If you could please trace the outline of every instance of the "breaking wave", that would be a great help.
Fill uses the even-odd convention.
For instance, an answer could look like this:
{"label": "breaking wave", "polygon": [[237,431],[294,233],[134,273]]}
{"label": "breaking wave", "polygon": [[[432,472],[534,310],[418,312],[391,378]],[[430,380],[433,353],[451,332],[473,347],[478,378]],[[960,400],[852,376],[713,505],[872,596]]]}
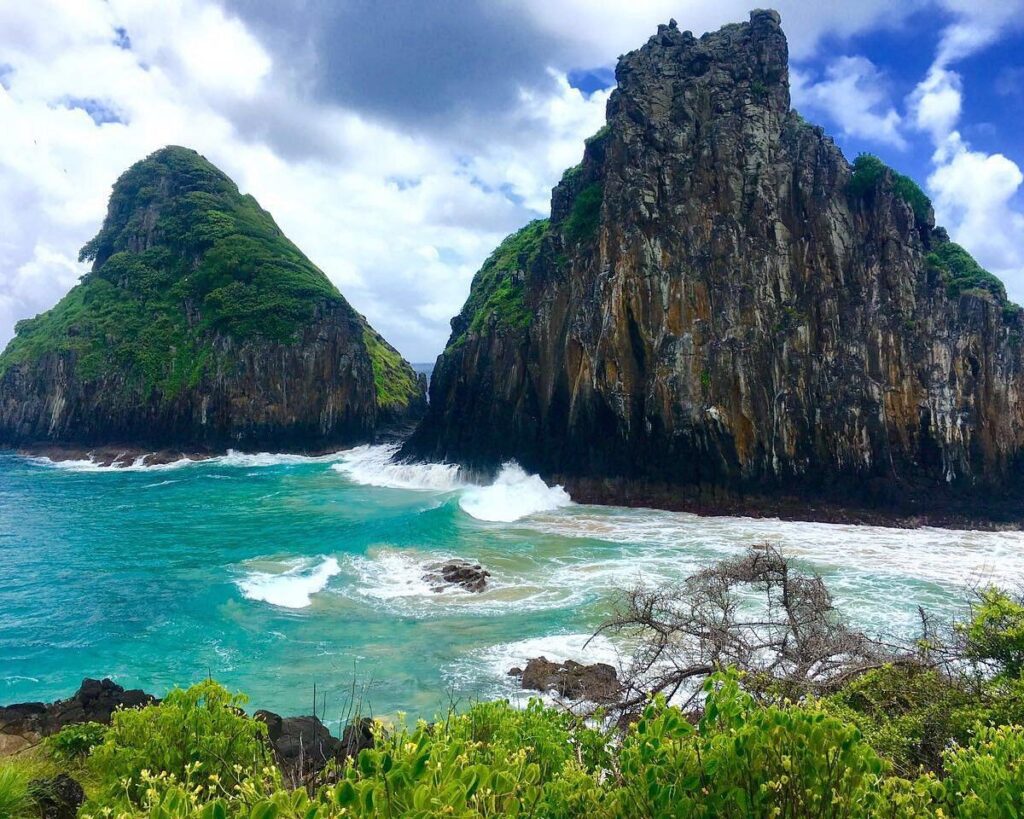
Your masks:
{"label": "breaking wave", "polygon": [[404,463],[392,461],[399,448],[397,445],[363,445],[340,454],[340,462],[331,467],[354,482],[365,485],[387,488],[446,492],[455,490],[465,485],[459,479],[459,469],[458,465],[439,463]]}
{"label": "breaking wave", "polygon": [[245,598],[252,600],[265,602],[278,607],[296,609],[306,608],[312,604],[311,597],[325,588],[332,577],[340,573],[341,569],[337,560],[332,557],[322,557],[319,563],[311,566],[309,561],[303,561],[281,572],[254,571],[235,582]]}
{"label": "breaking wave", "polygon": [[397,489],[460,493],[459,507],[467,514],[479,520],[497,522],[512,522],[537,513],[553,511],[572,504],[570,496],[561,486],[548,486],[539,476],[527,474],[515,461],[506,463],[492,483],[487,485],[469,483],[462,479],[458,465],[443,463],[401,463],[393,460],[399,448],[394,445],[360,446],[341,454],[341,460],[331,468],[358,484]]}

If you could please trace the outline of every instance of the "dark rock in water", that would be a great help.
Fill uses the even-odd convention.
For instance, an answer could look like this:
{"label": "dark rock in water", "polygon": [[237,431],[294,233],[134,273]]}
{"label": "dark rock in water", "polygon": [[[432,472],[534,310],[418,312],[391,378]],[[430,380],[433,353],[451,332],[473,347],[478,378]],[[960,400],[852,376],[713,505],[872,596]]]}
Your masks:
{"label": "dark rock in water", "polygon": [[868,157],[851,165],[831,139],[791,108],[787,42],[776,12],[754,11],[748,21],[698,37],[669,25],[619,61],[604,128],[587,141],[581,164],[568,170],[553,191],[550,220],[535,221],[502,243],[480,269],[433,374],[428,414],[401,454],[408,459],[447,460],[486,471],[511,458],[582,499],[713,511],[769,508],[784,501],[788,516],[829,516],[816,508],[888,509],[905,520],[920,514],[1022,523],[1024,492],[1024,314],[1006,299],[1005,288],[936,226],[928,198],[912,181]]}
{"label": "dark rock in water", "polygon": [[29,790],[33,797],[39,810],[41,819],[75,819],[79,808],[85,801],[85,792],[81,785],[73,778],[65,774],[60,774],[52,778],[32,780],[29,784]]}
{"label": "dark rock in water", "polygon": [[297,786],[319,773],[332,760],[341,761],[357,755],[362,750],[373,747],[372,721],[366,718],[345,727],[341,740],[332,735],[327,727],[315,716],[282,717],[272,712],[260,710],[253,717],[267,724],[268,738],[277,762],[289,784]]}
{"label": "dark rock in water", "polygon": [[372,439],[379,426],[419,417],[425,409],[424,386],[408,363],[350,305],[322,271],[309,261],[250,195],[242,195],[233,181],[194,150],[169,145],[132,166],[115,182],[102,229],[79,254],[93,268],[52,310],[18,323],[15,337],[0,356],[0,443],[28,449],[56,444],[154,449],[181,448],[196,452],[271,448],[275,451],[318,451]]}
{"label": "dark rock in water", "polygon": [[523,671],[516,668],[510,670],[509,675],[521,676],[521,685],[524,689],[555,693],[564,698],[606,704],[618,701],[621,688],[615,668],[603,663],[584,665],[571,660],[561,663],[551,661],[542,656],[529,660]]}
{"label": "dark rock in water", "polygon": [[120,708],[135,708],[158,702],[156,698],[140,690],[128,690],[108,679],[98,680],[86,678],[78,691],[69,699],[56,701],[48,705],[41,703],[22,703],[0,708],[0,735],[31,737],[47,736],[56,733],[68,725],[89,722],[109,724],[113,713]]}
{"label": "dark rock in water", "polygon": [[474,564],[461,559],[427,565],[423,579],[431,584],[432,591],[439,593],[452,586],[459,586],[471,592],[481,592],[485,589],[490,572],[483,569],[480,564]]}

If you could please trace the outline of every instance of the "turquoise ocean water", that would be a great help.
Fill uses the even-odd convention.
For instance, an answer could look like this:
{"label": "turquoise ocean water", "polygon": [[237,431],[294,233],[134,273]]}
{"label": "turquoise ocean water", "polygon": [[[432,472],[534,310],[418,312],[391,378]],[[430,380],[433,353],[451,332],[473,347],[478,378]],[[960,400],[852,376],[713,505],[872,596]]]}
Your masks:
{"label": "turquoise ocean water", "polygon": [[[851,621],[877,635],[912,634],[918,604],[943,617],[954,613],[969,583],[992,581],[1017,587],[1024,578],[1024,535],[789,523],[574,505],[565,493],[509,465],[490,486],[468,486],[446,465],[398,466],[388,463],[389,448],[365,447],[325,458],[234,454],[200,463],[101,469],[87,461],[59,464],[0,453],[0,704],[70,695],[84,676],[104,676],[157,693],[210,675],[249,694],[253,705],[289,714],[311,712],[314,688],[330,722],[346,713],[353,684],[365,711],[431,716],[450,702],[513,694],[506,670],[532,656],[621,662],[627,647],[603,638],[583,646],[621,591],[637,584],[675,580],[753,543],[769,540],[824,576]],[[489,591],[433,593],[422,579],[423,564],[452,555],[482,562],[493,574]]]}

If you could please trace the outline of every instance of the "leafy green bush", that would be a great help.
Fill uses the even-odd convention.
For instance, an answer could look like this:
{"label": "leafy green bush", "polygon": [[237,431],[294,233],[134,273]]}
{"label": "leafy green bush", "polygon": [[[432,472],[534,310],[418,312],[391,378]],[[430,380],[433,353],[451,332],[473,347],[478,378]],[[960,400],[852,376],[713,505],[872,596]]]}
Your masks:
{"label": "leafy green bush", "polygon": [[705,685],[707,696],[704,715],[695,728],[677,708],[666,707],[662,699],[650,705],[625,741],[619,758],[624,783],[617,796],[621,816],[729,817],[774,816],[862,816],[870,794],[885,766],[853,727],[810,706],[761,707],[740,688],[736,673],[714,676]]}
{"label": "leafy green bush", "polygon": [[83,759],[89,755],[93,749],[102,744],[107,732],[107,727],[94,721],[66,726],[58,733],[47,739],[47,747],[51,755],[58,761],[67,763]]}
{"label": "leafy green bush", "polygon": [[952,740],[965,740],[978,715],[966,715],[959,710],[978,702],[973,694],[934,669],[916,665],[886,665],[855,678],[835,694],[821,701],[821,706],[830,713],[856,726],[875,751],[890,762],[898,775],[910,777],[918,775],[922,769],[937,771],[941,768],[943,751]]}
{"label": "leafy green bush", "polygon": [[96,810],[111,806],[126,807],[150,804],[161,797],[164,791],[178,788],[207,790],[232,796],[255,776],[277,780],[270,769],[265,724],[246,717],[239,708],[247,701],[243,695],[233,695],[213,681],[205,681],[186,690],[175,689],[159,704],[116,712],[102,744],[93,749],[87,765],[100,781],[100,797],[90,808]]}
{"label": "leafy green bush", "polygon": [[533,702],[522,712],[503,702],[481,704],[434,727],[422,722],[411,732],[403,728],[392,735],[379,734],[376,748],[361,752],[357,765],[348,769],[345,777],[328,796],[330,801],[355,816],[554,816],[589,815],[601,798],[594,766],[607,760],[605,737],[573,717]]}
{"label": "leafy green bush", "polygon": [[966,747],[952,747],[945,755],[945,777],[942,783],[944,798],[949,815],[974,819],[995,819],[1024,816],[1024,727],[1018,725],[993,728],[982,728]]}
{"label": "leafy green bush", "polygon": [[972,606],[970,620],[956,627],[965,639],[965,657],[969,660],[986,666],[996,674],[1019,679],[1024,669],[1024,605],[1010,597],[1006,592],[996,588],[987,588],[980,592],[978,601]]}

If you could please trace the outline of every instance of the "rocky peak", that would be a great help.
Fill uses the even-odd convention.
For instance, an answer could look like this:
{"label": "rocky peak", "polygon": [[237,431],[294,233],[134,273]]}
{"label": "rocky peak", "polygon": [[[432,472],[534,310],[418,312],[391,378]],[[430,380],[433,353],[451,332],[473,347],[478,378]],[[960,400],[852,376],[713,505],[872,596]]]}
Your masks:
{"label": "rocky peak", "polygon": [[416,417],[425,404],[421,386],[410,365],[350,306],[330,281],[285,235],[251,195],[243,195],[230,178],[195,151],[171,145],[132,165],[115,183],[101,230],[81,251],[81,260],[93,260],[92,271],[52,310],[17,325],[15,337],[0,357],[0,443],[33,446],[52,444],[214,450],[229,448],[319,449],[372,438],[379,425]]}
{"label": "rocky peak", "polygon": [[605,127],[586,142],[582,163],[567,171],[552,192],[551,217],[511,236],[475,278],[464,315],[434,372],[428,415],[404,452],[411,457],[449,458],[483,469],[511,458],[569,487],[577,499],[778,513],[818,505],[900,508],[902,512],[1011,510],[1024,465],[1024,323],[1000,284],[935,225],[929,200],[913,181],[865,155],[851,165],[833,141],[790,109],[786,41],[776,12],[755,10],[748,21],[697,37],[670,23],[618,64]]}

